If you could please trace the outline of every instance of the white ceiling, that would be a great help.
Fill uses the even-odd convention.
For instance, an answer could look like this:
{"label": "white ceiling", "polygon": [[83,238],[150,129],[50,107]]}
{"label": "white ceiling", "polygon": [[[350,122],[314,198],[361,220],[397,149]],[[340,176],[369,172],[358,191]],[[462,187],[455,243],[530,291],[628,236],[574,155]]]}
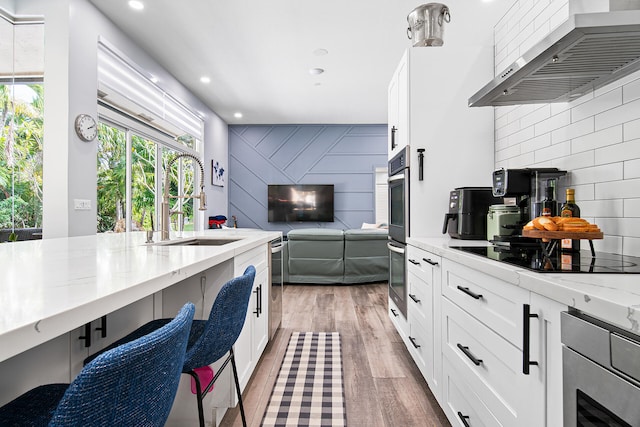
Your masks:
{"label": "white ceiling", "polygon": [[[411,0],[188,0],[144,0],[145,9],[137,12],[129,8],[126,0],[89,0],[99,9],[224,120],[229,124],[380,123],[387,123],[387,85],[404,49],[411,46],[406,34],[408,14],[421,3]],[[311,75],[308,70],[315,67],[326,69],[322,75]],[[200,83],[200,77],[206,75],[212,80],[209,84]],[[319,48],[329,51],[323,57],[313,53]],[[446,26],[455,25],[455,11],[451,10],[452,22]],[[477,0],[449,0],[461,4]],[[238,110],[244,115],[240,120],[233,116]]]}

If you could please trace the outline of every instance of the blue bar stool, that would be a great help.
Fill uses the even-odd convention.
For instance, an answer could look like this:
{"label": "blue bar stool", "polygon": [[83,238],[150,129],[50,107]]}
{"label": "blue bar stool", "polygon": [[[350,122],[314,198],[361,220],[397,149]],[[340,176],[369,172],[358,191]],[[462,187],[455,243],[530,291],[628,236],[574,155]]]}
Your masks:
{"label": "blue bar stool", "polygon": [[[243,328],[250,299],[256,271],[254,266],[250,265],[246,268],[243,275],[232,279],[223,285],[216,298],[209,316],[208,320],[194,320],[192,325],[183,366],[182,373],[188,374],[194,379],[196,386],[196,394],[200,427],[205,427],[203,401],[217,379],[229,362],[231,362],[243,425],[246,426],[246,420],[233,349],[234,344]],[[106,351],[113,346],[127,342],[158,328],[167,323],[171,319],[156,319],[142,326],[102,351]],[[226,355],[226,359],[211,380],[203,387],[195,370],[214,363]],[[89,363],[93,358],[98,356],[100,352],[85,359],[85,363]]]}
{"label": "blue bar stool", "polygon": [[177,390],[185,355],[190,328],[196,307],[191,303],[187,303],[173,320],[161,328],[130,342],[104,352],[84,367],[71,384],[52,384],[39,386],[25,393],[0,409],[0,426],[84,426],[88,427],[137,426],[162,426],[169,415]]}

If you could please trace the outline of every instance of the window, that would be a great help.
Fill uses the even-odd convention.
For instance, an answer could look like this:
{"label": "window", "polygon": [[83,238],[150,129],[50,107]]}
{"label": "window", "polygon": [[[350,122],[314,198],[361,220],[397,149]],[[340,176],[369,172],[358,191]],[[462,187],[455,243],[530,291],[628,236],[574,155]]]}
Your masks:
{"label": "window", "polygon": [[10,229],[14,234],[18,229],[42,228],[42,165],[44,101],[43,95],[44,41],[43,22],[17,20],[0,11],[0,229]]}

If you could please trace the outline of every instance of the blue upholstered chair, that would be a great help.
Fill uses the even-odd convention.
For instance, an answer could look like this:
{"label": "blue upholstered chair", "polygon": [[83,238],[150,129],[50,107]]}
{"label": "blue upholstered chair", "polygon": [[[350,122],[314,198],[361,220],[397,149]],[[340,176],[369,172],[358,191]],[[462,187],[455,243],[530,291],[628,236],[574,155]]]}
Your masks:
{"label": "blue upholstered chair", "polygon": [[177,317],[163,327],[133,341],[104,352],[84,367],[71,384],[54,384],[39,386],[0,408],[0,426],[66,426],[101,427],[124,426],[163,426],[168,416],[176,394],[184,359],[190,328],[195,311],[194,304],[188,303],[182,308]]}
{"label": "blue upholstered chair", "polygon": [[[216,298],[209,316],[208,320],[194,320],[192,325],[182,372],[191,375],[195,382],[200,427],[205,425],[204,419],[203,400],[227,365],[231,361],[243,425],[246,426],[246,421],[233,349],[234,344],[243,328],[256,272],[254,266],[248,266],[241,276],[232,279],[223,285]],[[162,326],[171,319],[157,319],[142,326],[112,345],[115,346],[134,339]],[[226,355],[226,359],[208,384],[203,386],[198,375],[194,370],[214,363]],[[86,364],[98,355],[97,354],[85,359]]]}

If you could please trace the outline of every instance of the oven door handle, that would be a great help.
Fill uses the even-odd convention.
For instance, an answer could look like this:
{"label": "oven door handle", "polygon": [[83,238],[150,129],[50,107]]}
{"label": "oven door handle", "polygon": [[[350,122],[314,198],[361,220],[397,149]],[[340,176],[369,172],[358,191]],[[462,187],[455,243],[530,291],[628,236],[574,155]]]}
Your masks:
{"label": "oven door handle", "polygon": [[405,251],[404,249],[391,244],[392,243],[388,243],[387,246],[390,251],[396,253],[404,255]]}
{"label": "oven door handle", "polygon": [[405,175],[404,173],[400,173],[390,176],[388,179],[388,183],[391,183],[396,181],[403,180],[405,179]]}

